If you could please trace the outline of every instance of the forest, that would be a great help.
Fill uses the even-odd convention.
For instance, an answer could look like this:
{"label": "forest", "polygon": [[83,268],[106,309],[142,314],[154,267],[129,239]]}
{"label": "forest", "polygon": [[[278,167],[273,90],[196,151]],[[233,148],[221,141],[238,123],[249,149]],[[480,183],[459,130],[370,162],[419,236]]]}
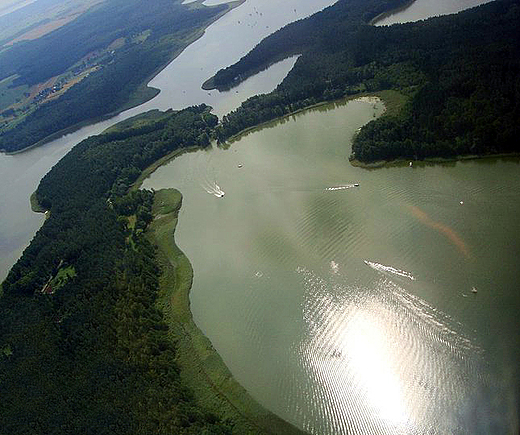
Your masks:
{"label": "forest", "polygon": [[181,380],[175,358],[175,347],[162,314],[155,306],[160,270],[155,259],[155,249],[142,234],[151,219],[151,209],[154,193],[143,190],[129,192],[128,188],[145,166],[173,150],[195,145],[208,146],[208,132],[217,121],[204,105],[172,113],[146,125],[88,138],[79,144],[43,178],[37,190],[38,201],[50,211],[50,215],[5,280],[0,305],[0,434],[231,434],[232,424],[202,409]]}
{"label": "forest", "polygon": [[[520,0],[499,0],[459,14],[415,23],[378,28],[367,24],[381,12],[404,2],[396,0],[381,1],[342,0],[315,16],[290,25],[269,37],[230,70],[215,77],[215,82],[227,87],[289,53],[302,53],[293,70],[273,93],[252,97],[219,122],[206,105],[162,113],[154,112],[78,143],[41,181],[36,192],[37,202],[50,213],[48,218],[2,284],[0,302],[0,434],[230,434],[234,423],[204,410],[183,382],[175,359],[176,347],[162,313],[156,306],[160,269],[155,250],[143,234],[150,222],[154,192],[129,189],[146,167],[172,152],[194,146],[207,147],[213,137],[223,141],[246,128],[322,101],[390,89],[408,96],[408,102],[398,115],[382,117],[366,125],[358,134],[353,145],[354,157],[363,161],[519,151],[512,139],[519,134]],[[71,89],[53,104],[43,105],[20,126],[2,137],[2,148],[9,142],[11,150],[39,140],[38,129],[49,135],[46,125],[56,124],[59,129],[83,116],[91,117],[124,103],[135,87],[170,55],[168,33],[171,28],[156,26],[157,35],[113,54],[119,58]],[[181,32],[190,32],[190,25],[208,20],[220,9],[202,10],[208,15],[185,21]],[[100,88],[111,97],[92,98],[91,90]],[[24,81],[41,73],[28,68]]]}
{"label": "forest", "polygon": [[[189,8],[179,1],[161,0],[148,3],[147,7],[142,7],[142,1],[109,0],[100,7],[88,12],[62,27],[38,39],[20,43],[0,52],[0,80],[7,77],[16,76],[12,86],[38,84],[75,67],[85,61],[85,57],[104,50],[106,55],[100,57],[96,65],[97,69],[57,98],[39,105],[24,117],[22,121],[0,133],[0,149],[11,152],[26,148],[61,130],[116,112],[132,104],[132,100],[139,88],[163,67],[191,41],[194,35],[220,15],[229,9],[229,5]],[[125,40],[124,45],[113,50],[106,50],[115,40]],[[150,89],[144,97],[150,98],[158,92]]]}
{"label": "forest", "polygon": [[391,89],[409,97],[408,102],[399,115],[383,117],[366,125],[355,138],[352,157],[363,162],[404,158],[450,157],[469,154],[478,155],[519,152],[518,144],[514,139],[520,132],[520,33],[517,26],[520,21],[520,0],[499,0],[453,15],[400,25],[377,27],[368,24],[379,12],[378,8],[369,9],[372,13],[351,13],[348,0],[341,1],[313,17],[289,25],[264,40],[236,64],[218,72],[212,80],[222,86],[231,86],[250,74],[289,54],[302,53],[293,69],[274,92],[249,98],[237,109],[224,117],[216,133],[221,142],[247,128],[320,102]]}
{"label": "forest", "polygon": [[406,4],[409,0],[340,0],[335,4],[305,19],[291,23],[262,40],[258,45],[235,64],[219,71],[210,80],[212,87],[220,89],[229,89],[257,72],[266,68],[271,64],[277,61],[296,54],[313,53],[315,54],[325,49],[328,51],[337,44],[343,45],[345,37],[383,12],[401,7]]}

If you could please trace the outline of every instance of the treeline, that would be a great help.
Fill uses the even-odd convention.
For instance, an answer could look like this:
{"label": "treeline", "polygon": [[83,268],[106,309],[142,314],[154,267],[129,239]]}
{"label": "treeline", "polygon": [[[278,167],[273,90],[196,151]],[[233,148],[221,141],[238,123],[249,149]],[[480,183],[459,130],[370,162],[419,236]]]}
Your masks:
{"label": "treeline", "polygon": [[[379,36],[381,42],[385,38],[395,41],[402,38],[407,43],[405,49],[411,53],[409,57],[424,73],[425,79],[401,115],[395,118],[382,118],[371,123],[361,130],[353,145],[355,157],[363,161],[400,158],[450,157],[469,154],[479,155],[516,152],[520,151],[516,138],[520,132],[520,34],[517,29],[520,18],[520,3],[516,1],[497,1],[452,17],[427,21],[415,26],[391,27]],[[388,56],[397,52],[397,42],[393,43],[383,51]],[[415,28],[425,35],[425,40],[414,41]]]}
{"label": "treeline", "polygon": [[181,380],[175,361],[175,348],[162,315],[155,307],[160,271],[156,263],[154,250],[142,233],[151,219],[152,191],[127,192],[137,170],[170,151],[195,144],[205,145],[207,130],[217,122],[204,105],[174,113],[151,128],[130,129],[110,135],[91,137],[78,145],[45,176],[37,190],[37,198],[51,210],[50,215],[5,280],[0,305],[0,434],[25,434],[230,434],[233,426],[200,408]]}
{"label": "treeline", "polygon": [[[18,124],[0,135],[0,149],[10,152],[20,150],[36,143],[61,130],[120,110],[129,103],[140,86],[169,61],[175,52],[179,52],[185,46],[190,35],[206,25],[219,14],[228,9],[227,5],[211,7],[190,8],[169,0],[147,2],[144,8],[142,1],[129,1],[111,0],[104,6],[82,16],[59,29],[36,40],[18,44],[0,54],[0,78],[18,74],[16,84],[32,84],[42,82],[53,76],[64,72],[88,53],[98,49],[104,49],[117,38],[127,38],[127,44],[100,60],[99,70],[89,75],[58,98],[47,102],[39,106]],[[150,34],[145,41],[131,38],[148,29]]]}
{"label": "treeline", "polygon": [[117,111],[128,101],[141,83],[142,79],[149,76],[169,59],[169,50],[162,51],[151,48],[145,51],[144,47],[137,47],[133,46],[117,54],[113,62],[97,72],[84,79],[66,92],[59,98],[50,101],[42,105],[15,128],[5,131],[0,137],[0,146],[7,151],[15,151],[31,145],[57,132],[86,120],[94,119],[100,116]]}
{"label": "treeline", "polygon": [[[520,86],[520,33],[518,29],[520,9],[518,0],[498,0],[458,14],[419,22],[385,27],[377,27],[352,22],[350,15],[339,13],[352,2],[341,1],[327,10],[332,15],[326,27],[323,20],[304,20],[293,25],[306,35],[301,37],[315,42],[306,49],[284,81],[270,94],[253,97],[225,117],[216,135],[222,141],[246,128],[316,103],[361,93],[393,89],[410,97],[408,105],[397,118],[384,117],[368,124],[355,139],[353,147],[354,158],[365,161],[404,157],[421,159],[426,157],[513,152],[520,150],[513,138],[519,134],[520,118],[519,98]],[[264,41],[247,56],[260,59]],[[272,39],[264,43],[276,54]],[[283,53],[286,47],[282,42],[278,49]],[[365,14],[365,20],[373,17]],[[340,22],[333,24],[334,17]]]}
{"label": "treeline", "polygon": [[361,25],[365,24],[381,13],[398,8],[406,4],[408,0],[340,0],[335,4],[307,18],[289,24],[278,31],[268,36],[235,64],[218,71],[212,79],[214,87],[220,89],[227,89],[236,85],[251,75],[277,61],[292,55],[324,50],[329,51],[337,45],[343,46],[345,36],[355,31]]}

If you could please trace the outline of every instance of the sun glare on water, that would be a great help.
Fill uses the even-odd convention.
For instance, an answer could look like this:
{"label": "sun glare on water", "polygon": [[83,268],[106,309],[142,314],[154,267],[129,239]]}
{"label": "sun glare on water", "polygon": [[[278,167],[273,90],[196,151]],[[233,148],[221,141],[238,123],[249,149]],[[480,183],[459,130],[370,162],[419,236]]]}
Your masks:
{"label": "sun glare on water", "polygon": [[[325,429],[330,433],[395,434],[426,433],[430,428],[424,426],[425,421],[437,421],[438,428],[453,427],[453,423],[459,416],[453,414],[453,409],[458,409],[470,393],[462,379],[468,378],[472,369],[468,361],[469,354],[478,354],[478,349],[462,334],[453,329],[449,318],[387,279],[380,279],[373,289],[348,288],[321,277],[301,267],[299,271],[308,292],[303,308],[304,321],[308,331],[307,340],[300,344],[301,361],[306,370],[320,386],[327,404],[323,412],[332,426]],[[431,411],[433,402],[444,411],[435,416]],[[453,391],[453,395],[438,395],[444,388]]]}

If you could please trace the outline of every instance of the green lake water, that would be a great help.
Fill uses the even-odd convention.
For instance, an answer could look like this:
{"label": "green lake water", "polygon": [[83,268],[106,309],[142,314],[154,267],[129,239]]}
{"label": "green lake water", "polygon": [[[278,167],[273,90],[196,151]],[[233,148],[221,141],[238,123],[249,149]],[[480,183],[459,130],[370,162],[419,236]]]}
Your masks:
{"label": "green lake water", "polygon": [[[236,62],[257,44],[264,37],[288,23],[306,17],[334,3],[334,0],[286,0],[281,3],[276,0],[249,0],[229,12],[206,29],[203,36],[190,45],[155,77],[148,85],[162,90],[155,98],[139,106],[124,112],[108,120],[87,126],[71,134],[66,135],[43,146],[15,155],[0,154],[0,283],[6,277],[9,270],[19,257],[43,222],[43,215],[30,212],[29,197],[36,189],[41,178],[76,144],[89,136],[97,134],[116,123],[151,109],[165,110],[170,108],[179,109],[196,104],[205,103],[212,106],[214,112],[220,117],[239,106],[241,102],[253,95],[272,91],[284,78],[296,61],[295,56],[277,63],[268,69],[250,78],[231,91],[223,92],[214,91],[208,92],[201,89],[202,83],[220,69]],[[220,2],[213,0],[212,4]]]}
{"label": "green lake water", "polygon": [[[300,427],[317,434],[362,433],[422,434],[427,433],[496,434],[518,433],[519,286],[518,282],[520,169],[518,160],[487,160],[438,165],[363,170],[349,165],[350,141],[356,130],[382,111],[379,103],[368,101],[308,112],[244,137],[229,148],[188,154],[159,169],[144,187],[177,187],[185,194],[176,240],[194,265],[195,277],[191,298],[195,320],[216,347],[237,379],[265,406]],[[163,90],[155,100],[102,123],[93,125],[44,146],[15,156],[0,155],[0,280],[5,276],[44,219],[30,211],[28,199],[42,177],[75,143],[125,118],[152,108],[178,108],[206,101],[221,116],[252,94],[272,90],[296,60],[288,59],[227,93],[201,91],[200,84],[217,70],[236,61],[266,35],[285,24],[330,4],[334,1],[283,1],[249,0],[211,26],[150,84]],[[425,18],[425,5],[457,5],[457,11],[483,1],[431,2],[417,0],[413,6],[422,10],[406,19],[412,8],[392,17],[395,22]]]}
{"label": "green lake water", "polygon": [[520,161],[493,159],[433,165],[418,164],[372,170],[353,167],[348,161],[352,137],[358,128],[382,112],[379,100],[366,99],[314,110],[277,122],[238,140],[227,150],[217,148],[186,154],[159,169],[143,184],[145,188],[177,187],[185,196],[175,239],[193,264],[195,278],[191,295],[192,309],[196,323],[208,336],[238,381],[263,405],[299,427],[316,434],[364,433],[420,434],[433,433],[509,434],[518,431],[518,358],[520,301],[518,263],[520,256]]}

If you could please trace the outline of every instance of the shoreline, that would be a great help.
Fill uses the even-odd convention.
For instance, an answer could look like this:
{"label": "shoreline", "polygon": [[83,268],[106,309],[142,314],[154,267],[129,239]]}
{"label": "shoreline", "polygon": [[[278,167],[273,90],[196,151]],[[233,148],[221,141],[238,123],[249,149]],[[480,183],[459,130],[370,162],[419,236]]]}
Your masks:
{"label": "shoreline", "polygon": [[176,359],[179,365],[182,378],[194,393],[201,407],[217,415],[224,420],[229,419],[234,423],[233,434],[301,434],[305,433],[266,409],[261,405],[237,382],[212,344],[195,323],[192,316],[189,297],[193,281],[193,270],[189,260],[176,244],[174,235],[178,220],[178,214],[182,204],[182,196],[177,189],[162,189],[155,192],[154,203],[152,211],[154,218],[145,234],[151,243],[157,246],[157,260],[162,270],[157,306],[164,314],[170,329],[171,339],[175,341],[177,346]]}
{"label": "shoreline", "polygon": [[[202,407],[220,416],[223,420],[230,419],[235,422],[233,433],[242,434],[272,433],[277,434],[300,434],[305,433],[266,409],[253,398],[242,385],[238,383],[210,341],[197,326],[193,319],[190,303],[190,293],[192,288],[194,271],[189,260],[175,242],[175,230],[178,223],[178,214],[182,204],[182,194],[174,189],[160,189],[155,192],[154,204],[152,213],[154,218],[145,234],[151,243],[157,247],[157,261],[162,270],[157,306],[163,312],[170,327],[171,339],[177,343],[177,361],[181,369],[181,376],[194,393]],[[363,97],[376,97],[385,105],[384,113],[388,113],[388,106],[393,110],[397,110],[403,96],[396,93],[381,92],[356,95],[330,102],[322,102],[248,129],[236,135],[235,139],[256,129],[264,128],[269,124],[299,113],[329,105],[346,104],[350,101]],[[131,187],[131,191],[137,189],[158,168],[175,158],[187,152],[195,152],[204,148],[195,146],[186,149],[176,150],[158,160],[145,169]],[[363,164],[354,160],[351,164],[372,169],[389,166],[407,166],[409,160],[402,159],[398,161]],[[431,159],[424,161],[413,161],[418,165],[435,164],[480,158],[493,158],[498,156],[464,156],[458,159]],[[511,157],[508,153],[500,157]]]}
{"label": "shoreline", "polygon": [[392,10],[383,12],[379,14],[371,20],[370,20],[368,24],[374,26],[376,26],[378,21],[379,21],[392,15],[396,14],[405,10],[412,5],[415,1],[416,0],[409,0],[407,3],[397,8],[393,9]]}
{"label": "shoreline", "polygon": [[[237,81],[228,85],[220,87],[214,84],[214,79],[217,73],[216,73],[203,82],[201,88],[206,91],[217,90],[221,91],[232,89],[249,78],[268,68],[274,64],[287,58],[296,55],[301,55],[301,53],[295,53],[293,54],[286,54],[279,56],[281,59],[269,61],[269,64],[260,66],[249,72],[243,77],[239,76]],[[403,5],[394,9],[383,12],[371,19],[367,25],[376,26],[377,22],[389,16],[402,12],[411,6],[416,0],[410,0]]]}
{"label": "shoreline", "polygon": [[395,91],[378,91],[380,92],[361,93],[340,98],[336,100],[319,102],[314,104],[283,115],[253,126],[247,128],[231,136],[220,145],[228,146],[234,142],[258,129],[266,128],[270,123],[274,123],[290,117],[304,113],[304,112],[316,109],[329,105],[341,105],[360,98],[367,97],[373,97],[377,98],[383,102],[385,109],[382,116],[388,112],[388,108],[390,96],[390,93],[399,94]]}
{"label": "shoreline", "polygon": [[203,150],[204,148],[197,146],[193,146],[186,148],[178,149],[173,151],[159,159],[144,169],[134,183],[130,186],[129,191],[138,190],[141,186],[144,181],[150,176],[160,167],[170,162],[170,161],[183,154]]}
{"label": "shoreline", "polygon": [[504,153],[481,155],[460,155],[449,158],[437,157],[426,158],[422,160],[404,159],[397,159],[388,161],[384,160],[380,160],[372,162],[363,162],[356,159],[349,160],[352,166],[358,167],[364,169],[375,169],[397,167],[408,167],[410,162],[413,162],[413,167],[418,166],[431,166],[439,164],[444,164],[478,160],[511,158],[510,159],[520,158],[520,152],[516,153]]}
{"label": "shoreline", "polygon": [[247,72],[247,74],[238,76],[237,80],[228,85],[222,86],[215,85],[214,80],[215,77],[218,72],[203,82],[201,88],[206,91],[217,90],[220,92],[224,91],[228,91],[238,86],[245,81],[254,76],[268,69],[274,65],[285,60],[294,57],[298,57],[302,55],[298,51],[293,53],[284,53],[274,57],[269,63],[263,65],[253,69]]}
{"label": "shoreline", "polygon": [[30,202],[31,210],[35,213],[47,213],[48,210],[41,206],[38,201],[36,195],[36,189],[30,196]]}
{"label": "shoreline", "polygon": [[74,133],[82,128],[99,123],[119,115],[123,112],[131,109],[147,102],[154,98],[160,93],[159,89],[151,87],[146,87],[146,89],[151,91],[152,95],[140,102],[135,103],[135,105],[128,107],[124,107],[118,111],[116,111],[94,118],[89,119],[60,130],[42,139],[37,142],[22,149],[8,152],[4,150],[0,150],[0,152],[8,156],[20,154],[41,146],[58,139],[68,134]]}
{"label": "shoreline", "polygon": [[[90,126],[117,116],[126,111],[137,107],[148,102],[157,96],[162,90],[147,85],[158,75],[187,48],[205,34],[206,29],[235,8],[242,4],[247,0],[236,0],[224,3],[229,7],[221,13],[216,15],[208,22],[206,26],[196,29],[183,46],[174,51],[172,55],[164,65],[160,67],[144,80],[142,84],[138,86],[128,102],[119,109],[104,115],[82,121],[58,131],[22,149],[14,151],[7,151],[0,148],[0,153],[7,155],[14,155],[22,153],[50,142],[58,139],[66,135],[77,131],[84,127]],[[193,2],[205,6],[201,4],[204,0],[200,2]],[[134,97],[136,100],[132,101]]]}
{"label": "shoreline", "polygon": [[[270,128],[269,124],[274,124],[290,117],[301,114],[307,111],[318,109],[328,105],[332,106],[346,104],[359,98],[368,97],[378,98],[384,104],[384,112],[378,117],[395,115],[404,105],[408,97],[396,91],[390,90],[383,90],[374,92],[357,94],[330,101],[323,101],[312,105],[264,122],[255,126],[249,127],[235,134],[219,145],[220,146],[226,148],[230,147],[232,143],[253,132],[265,128]],[[461,161],[468,161],[489,159],[512,158],[516,158],[520,157],[520,152],[516,153],[503,153],[479,155],[460,155],[448,158],[436,157],[431,157],[420,160],[404,159],[384,160],[380,160],[372,162],[363,162],[354,158],[349,160],[352,166],[358,167],[364,169],[378,169],[386,167],[393,167],[408,166],[411,160],[413,165],[422,166],[440,164],[455,163]]]}

